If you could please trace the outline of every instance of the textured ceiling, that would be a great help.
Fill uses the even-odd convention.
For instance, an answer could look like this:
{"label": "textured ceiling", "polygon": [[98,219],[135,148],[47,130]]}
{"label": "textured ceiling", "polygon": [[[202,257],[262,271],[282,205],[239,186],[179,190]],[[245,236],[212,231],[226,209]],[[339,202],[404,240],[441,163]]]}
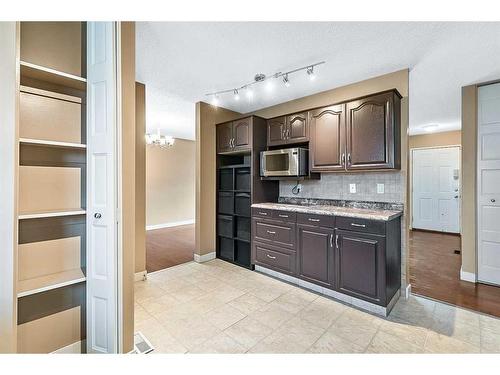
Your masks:
{"label": "textured ceiling", "polygon": [[164,132],[179,138],[194,139],[194,102],[210,100],[204,95],[209,92],[236,87],[252,80],[256,73],[272,74],[324,60],[327,63],[317,68],[317,79],[311,83],[304,72],[290,76],[291,87],[285,87],[278,79],[270,90],[264,84],[255,86],[253,99],[249,101],[244,94],[237,102],[231,94],[219,97],[221,106],[243,113],[405,68],[410,68],[410,127],[413,134],[421,133],[423,125],[438,124],[438,131],[460,128],[461,86],[500,78],[500,23],[380,23],[342,22],[320,23],[309,22],[297,23],[274,22],[270,23],[202,23],[138,22],[137,27],[137,80],[147,85],[147,127],[151,130],[160,127]]}

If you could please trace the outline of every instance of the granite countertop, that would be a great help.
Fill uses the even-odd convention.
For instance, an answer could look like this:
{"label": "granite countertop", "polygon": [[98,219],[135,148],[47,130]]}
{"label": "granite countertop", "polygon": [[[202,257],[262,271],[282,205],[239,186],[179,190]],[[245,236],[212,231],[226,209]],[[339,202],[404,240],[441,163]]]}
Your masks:
{"label": "granite countertop", "polygon": [[334,216],[349,217],[376,220],[388,221],[398,217],[404,213],[400,210],[371,209],[365,208],[342,207],[330,205],[300,205],[284,203],[259,203],[251,205],[254,208],[280,210],[293,212],[314,214]]}

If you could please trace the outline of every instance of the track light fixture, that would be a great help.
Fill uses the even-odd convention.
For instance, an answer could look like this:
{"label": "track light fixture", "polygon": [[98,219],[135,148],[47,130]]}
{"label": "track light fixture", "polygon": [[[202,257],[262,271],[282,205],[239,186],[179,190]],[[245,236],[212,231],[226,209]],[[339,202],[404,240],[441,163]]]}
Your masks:
{"label": "track light fixture", "polygon": [[288,76],[288,74],[285,74],[283,77],[283,82],[285,86],[285,87],[289,87],[290,86],[290,82]]}
{"label": "track light fixture", "polygon": [[307,73],[309,77],[310,80],[313,81],[316,79],[316,76],[314,72],[314,66],[311,66],[307,68]]}
{"label": "track light fixture", "polygon": [[206,96],[210,96],[212,105],[217,106],[219,105],[219,98],[221,94],[233,93],[234,101],[239,101],[240,99],[239,91],[243,89],[248,100],[252,100],[254,95],[252,88],[252,86],[259,83],[266,82],[266,87],[267,91],[271,91],[273,87],[273,80],[281,78],[286,87],[290,87],[290,82],[289,75],[301,71],[306,70],[308,76],[311,81],[315,80],[316,76],[314,71],[314,67],[324,64],[325,60],[320,62],[284,72],[277,72],[268,76],[262,73],[256,74],[253,81],[236,88],[228,89],[215,92],[207,93]]}

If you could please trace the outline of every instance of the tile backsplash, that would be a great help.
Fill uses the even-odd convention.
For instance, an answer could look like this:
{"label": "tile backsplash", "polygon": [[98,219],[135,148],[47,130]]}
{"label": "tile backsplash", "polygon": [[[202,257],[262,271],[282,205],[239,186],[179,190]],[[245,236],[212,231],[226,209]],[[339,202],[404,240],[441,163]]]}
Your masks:
{"label": "tile backsplash", "polygon": [[[323,173],[320,180],[309,180],[301,181],[302,189],[299,194],[295,195],[292,192],[292,188],[296,185],[296,181],[280,181],[280,196],[289,197],[327,199],[350,200],[360,201],[402,203],[404,202],[405,192],[404,176],[402,171],[393,171],[389,172],[349,173]],[[377,184],[384,184],[384,193],[377,193]],[[356,184],[356,193],[350,193],[350,184]]]}

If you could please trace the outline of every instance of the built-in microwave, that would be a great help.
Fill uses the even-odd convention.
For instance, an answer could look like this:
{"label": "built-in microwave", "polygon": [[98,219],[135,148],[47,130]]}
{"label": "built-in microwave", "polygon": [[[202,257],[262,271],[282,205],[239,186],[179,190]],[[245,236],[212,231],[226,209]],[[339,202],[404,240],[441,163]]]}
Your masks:
{"label": "built-in microwave", "polygon": [[264,177],[283,176],[289,176],[293,177],[306,176],[308,173],[308,149],[304,148],[286,148],[288,149],[283,149],[264,151],[260,152],[260,175]]}

